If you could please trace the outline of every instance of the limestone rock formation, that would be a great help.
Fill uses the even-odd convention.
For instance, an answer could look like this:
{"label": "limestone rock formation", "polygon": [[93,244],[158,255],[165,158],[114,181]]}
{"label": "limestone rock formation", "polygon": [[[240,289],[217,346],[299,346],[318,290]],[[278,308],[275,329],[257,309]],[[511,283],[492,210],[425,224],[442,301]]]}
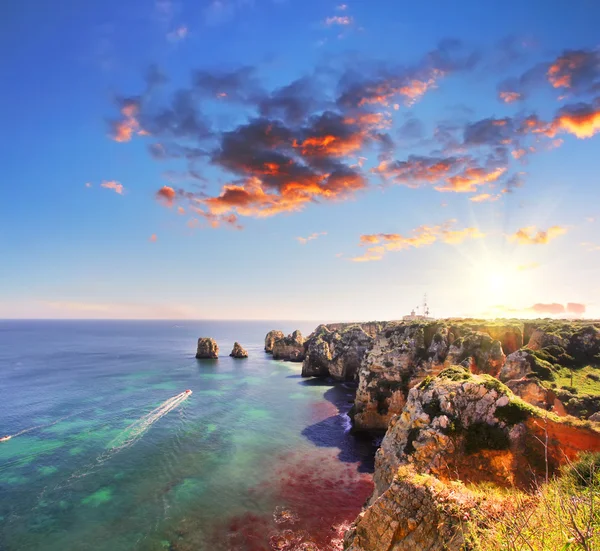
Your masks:
{"label": "limestone rock formation", "polygon": [[447,365],[455,365],[463,363],[471,372],[489,374],[495,377],[499,374],[501,368],[504,364],[505,359],[505,355],[502,348],[501,342],[492,338],[489,334],[479,331],[475,331],[463,337],[461,337],[453,342],[449,349],[446,361]]}
{"label": "limestone rock formation", "polygon": [[239,359],[246,358],[248,357],[248,353],[238,342],[234,342],[233,348],[230,354],[231,357]]}
{"label": "limestone rock formation", "polygon": [[196,356],[197,359],[217,359],[219,352],[219,348],[215,340],[211,338],[204,337],[198,339],[197,349]]}
{"label": "limestone rock formation", "polygon": [[559,334],[551,333],[539,328],[538,329],[534,329],[526,347],[532,350],[538,350],[552,346],[559,346],[564,348],[568,342]]}
{"label": "limestone rock formation", "polygon": [[517,396],[526,402],[542,409],[551,410],[560,415],[564,415],[563,408],[559,404],[555,394],[553,391],[543,386],[537,378],[533,377],[523,377],[519,379],[512,379],[506,382],[507,387]]}
{"label": "limestone rock formation", "polygon": [[599,422],[600,424],[600,412],[596,412],[589,417],[589,420],[593,422]]}
{"label": "limestone rock formation", "polygon": [[390,323],[376,336],[370,349],[363,359],[358,376],[358,386],[354,407],[351,413],[355,430],[385,430],[391,417],[403,410],[408,390],[428,375],[435,375],[443,368],[448,348],[448,332],[445,326],[433,323],[428,324],[416,323]]}
{"label": "limestone rock formation", "polygon": [[464,542],[459,528],[470,508],[477,508],[474,497],[456,479],[471,483],[490,482],[503,486],[529,487],[531,476],[544,475],[544,440],[548,438],[548,466],[551,473],[567,460],[574,460],[580,451],[600,450],[600,430],[565,421],[552,414],[528,405],[514,396],[506,386],[488,375],[473,375],[461,367],[446,368],[436,378],[427,378],[410,390],[406,404],[401,414],[393,418],[377,454],[374,478],[375,489],[367,507],[355,521],[345,538],[345,550],[350,551],[459,550]]}
{"label": "limestone rock formation", "polygon": [[306,356],[303,363],[302,372],[302,377],[325,377],[330,376],[337,380],[344,381],[354,380],[367,350],[374,340],[358,325],[348,325],[337,330],[331,330],[325,325],[320,325],[305,341]]}
{"label": "limestone rock formation", "polygon": [[265,352],[269,353],[273,353],[273,348],[275,341],[281,339],[285,336],[283,332],[278,330],[272,330],[267,333],[265,340]]}
{"label": "limestone rock formation", "polygon": [[300,331],[296,330],[291,335],[278,339],[274,342],[272,351],[274,359],[301,362],[305,359],[304,339]]}

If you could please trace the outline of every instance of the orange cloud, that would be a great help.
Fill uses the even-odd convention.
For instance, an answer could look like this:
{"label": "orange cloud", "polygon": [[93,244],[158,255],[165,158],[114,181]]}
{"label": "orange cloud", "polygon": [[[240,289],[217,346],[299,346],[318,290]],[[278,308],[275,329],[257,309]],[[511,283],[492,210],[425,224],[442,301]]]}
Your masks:
{"label": "orange cloud", "polygon": [[321,236],[327,235],[327,232],[318,232],[313,233],[307,237],[296,237],[297,241],[301,244],[304,245],[308,243],[308,242],[316,239],[320,237]]}
{"label": "orange cloud", "polygon": [[547,78],[554,88],[570,88],[572,85],[572,80],[575,72],[583,68],[590,60],[590,53],[583,51],[569,51],[557,58],[550,66],[547,72]]}
{"label": "orange cloud", "polygon": [[590,138],[600,131],[600,109],[594,110],[586,106],[570,112],[564,112],[557,117],[554,122],[557,127],[564,131],[572,134],[581,139]]}
{"label": "orange cloud", "polygon": [[527,150],[523,148],[522,148],[511,151],[511,154],[515,160],[516,158],[517,160],[521,158],[525,155],[527,154]]}
{"label": "orange cloud", "polygon": [[533,225],[528,227],[522,228],[508,237],[509,240],[514,241],[520,244],[546,244],[555,238],[566,233],[567,232],[567,228],[559,226],[553,226],[544,231],[545,230],[537,230]]}
{"label": "orange cloud", "polygon": [[177,213],[180,215],[184,215],[185,213],[185,209],[183,207],[179,206],[177,210]]}
{"label": "orange cloud", "polygon": [[476,192],[477,186],[495,181],[507,171],[504,167],[491,170],[478,167],[468,167],[460,174],[447,178],[447,183],[435,187],[436,191],[449,192],[456,192],[460,193],[469,192]]}
{"label": "orange cloud", "polygon": [[519,93],[514,91],[500,91],[499,93],[499,97],[503,102],[507,103],[511,103],[519,100],[522,98],[522,94]]}
{"label": "orange cloud", "polygon": [[430,88],[435,86],[437,80],[443,76],[443,71],[436,69],[430,71],[430,78],[422,79],[413,79],[406,83],[396,85],[385,80],[377,85],[368,86],[365,91],[365,94],[358,103],[358,107],[374,104],[388,105],[391,98],[398,95],[405,96],[409,105],[421,98]]}
{"label": "orange cloud", "polygon": [[498,195],[492,195],[487,193],[483,193],[470,197],[469,199],[470,201],[478,203],[483,202],[492,202],[498,200],[500,196]]}
{"label": "orange cloud", "polygon": [[156,242],[157,240],[157,236],[156,234],[152,234],[149,239],[150,242]]}
{"label": "orange cloud", "polygon": [[124,191],[124,186],[120,183],[116,181],[103,181],[100,185],[104,188],[113,190],[118,194],[122,195]]}
{"label": "orange cloud", "polygon": [[387,252],[418,248],[431,245],[438,241],[448,244],[458,245],[468,239],[477,239],[486,236],[480,230],[474,227],[469,227],[459,230],[451,229],[456,220],[449,220],[443,224],[434,226],[421,226],[413,230],[411,236],[406,237],[400,234],[387,234],[383,233],[360,235],[360,246],[375,245],[368,248],[363,255],[351,258],[355,262],[364,262],[381,260]]}
{"label": "orange cloud", "polygon": [[139,100],[135,99],[125,99],[121,101],[122,105],[120,111],[123,120],[112,122],[112,140],[119,142],[126,142],[130,141],[134,133],[141,135],[148,135],[148,132],[141,128],[138,118],[140,106]]}
{"label": "orange cloud", "polygon": [[163,202],[170,207],[173,205],[174,200],[176,196],[176,191],[171,187],[166,185],[160,188],[156,194],[157,199]]}

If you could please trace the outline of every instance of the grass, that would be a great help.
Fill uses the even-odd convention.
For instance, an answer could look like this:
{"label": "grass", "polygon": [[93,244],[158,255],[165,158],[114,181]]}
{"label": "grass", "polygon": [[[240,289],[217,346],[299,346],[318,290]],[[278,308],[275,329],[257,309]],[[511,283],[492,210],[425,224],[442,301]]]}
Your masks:
{"label": "grass", "polygon": [[[583,367],[585,368],[570,370],[567,368],[562,368],[555,372],[555,381],[558,388],[565,387],[573,387],[577,389],[578,394],[587,394],[593,396],[600,396],[600,368],[589,366]],[[594,380],[597,376],[598,380]],[[592,377],[587,376],[592,374]],[[572,382],[571,380],[572,373]]]}
{"label": "grass", "polygon": [[473,491],[485,493],[485,499],[479,507],[473,509],[470,518],[462,526],[466,542],[464,550],[493,551],[599,551],[600,544],[600,454],[586,454],[576,463],[567,465],[562,475],[536,487],[534,492],[527,493],[516,490],[498,490],[492,486],[469,488]]}

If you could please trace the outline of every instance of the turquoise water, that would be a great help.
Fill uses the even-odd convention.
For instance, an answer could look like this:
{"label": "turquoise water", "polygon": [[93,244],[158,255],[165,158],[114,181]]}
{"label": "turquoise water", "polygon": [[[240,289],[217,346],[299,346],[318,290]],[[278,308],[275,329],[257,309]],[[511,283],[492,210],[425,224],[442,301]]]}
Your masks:
{"label": "turquoise water", "polygon": [[[0,435],[23,433],[0,445],[0,550],[245,550],[340,549],[340,534],[358,512],[371,490],[372,442],[357,440],[347,433],[347,415],[354,389],[300,378],[300,365],[274,361],[262,351],[264,335],[269,329],[280,328],[288,332],[298,327],[307,335],[316,324],[282,322],[0,322]],[[194,358],[197,336],[213,336],[222,348],[218,361],[199,361]],[[244,361],[227,357],[236,339],[246,347],[251,357]],[[188,387],[194,392],[187,400],[174,398]]]}

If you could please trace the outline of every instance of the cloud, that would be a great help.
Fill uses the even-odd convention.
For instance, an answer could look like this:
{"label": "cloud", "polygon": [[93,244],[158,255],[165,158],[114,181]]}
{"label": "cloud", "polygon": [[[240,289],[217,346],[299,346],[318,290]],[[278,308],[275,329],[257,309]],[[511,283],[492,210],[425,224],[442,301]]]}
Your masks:
{"label": "cloud", "polygon": [[580,244],[580,245],[585,248],[587,252],[593,252],[600,251],[600,245],[594,243],[588,242],[584,242]]}
{"label": "cloud", "polygon": [[345,11],[348,7],[348,5],[346,4],[340,4],[336,6],[336,10],[341,11]]}
{"label": "cloud", "polygon": [[99,185],[103,188],[110,189],[114,191],[118,194],[121,195],[123,194],[125,190],[124,186],[120,183],[116,181],[104,181]]}
{"label": "cloud", "polygon": [[549,83],[555,88],[565,88],[578,93],[583,93],[596,92],[600,91],[598,85],[600,82],[600,52],[592,50],[566,50],[549,65],[546,75]]}
{"label": "cloud", "polygon": [[581,303],[574,303],[570,302],[565,305],[558,303],[549,303],[551,304],[537,303],[528,309],[538,314],[544,314],[557,315],[564,314],[583,315],[586,311],[586,305]]}
{"label": "cloud", "polygon": [[150,242],[156,242],[157,240],[158,239],[156,234],[152,234],[149,239]]}
{"label": "cloud", "polygon": [[177,42],[185,39],[188,35],[189,30],[186,25],[181,25],[167,34],[167,39],[173,42]]}
{"label": "cloud", "polygon": [[518,230],[513,234],[508,236],[508,239],[519,244],[546,244],[555,238],[566,233],[567,232],[567,228],[560,226],[553,226],[545,230],[537,230],[535,226],[529,226]]}
{"label": "cloud", "polygon": [[498,94],[499,98],[505,103],[512,103],[518,101],[522,99],[522,94],[518,92],[514,91],[504,91],[500,90]]}
{"label": "cloud", "polygon": [[477,195],[468,198],[472,202],[478,203],[483,202],[493,202],[499,199],[501,197],[498,195],[493,195],[486,193],[482,193]]}
{"label": "cloud", "polygon": [[93,187],[93,184],[89,182],[86,182],[85,185],[86,188],[90,188]]}
{"label": "cloud", "polygon": [[463,242],[468,239],[478,239],[486,236],[480,230],[474,227],[468,227],[458,230],[451,228],[457,220],[449,220],[443,224],[434,226],[421,226],[413,230],[410,236],[404,236],[400,234],[388,234],[384,233],[360,235],[360,246],[368,246],[364,254],[350,259],[355,262],[364,262],[381,260],[387,252],[404,250],[429,246],[437,242],[455,245]]}
{"label": "cloud", "polygon": [[296,237],[296,239],[300,244],[305,245],[310,241],[314,240],[320,237],[320,236],[324,236],[327,235],[327,232],[319,232],[317,233],[313,233],[311,234],[307,237]]}
{"label": "cloud", "polygon": [[348,16],[332,16],[326,18],[324,22],[326,26],[331,27],[329,26],[338,25],[345,26],[352,25],[353,21],[352,17]]}
{"label": "cloud", "polygon": [[121,142],[129,142],[134,134],[143,135],[147,132],[142,129],[138,120],[138,116],[140,108],[140,98],[117,98],[116,102],[120,107],[121,120],[110,122],[111,130],[111,136],[114,141]]}
{"label": "cloud", "polygon": [[518,77],[506,79],[498,85],[498,98],[506,102],[524,100],[534,89],[549,85],[554,88],[566,91],[572,95],[594,94],[600,92],[600,54],[598,50],[582,50],[566,50],[552,61],[537,63]]}
{"label": "cloud", "polygon": [[473,192],[477,191],[477,187],[487,183],[494,182],[505,173],[506,168],[502,167],[494,169],[489,169],[478,167],[467,167],[462,173],[448,178],[446,184],[436,186],[435,189],[438,191],[463,193],[466,192]]}
{"label": "cloud", "polygon": [[550,314],[555,315],[565,313],[566,310],[564,305],[557,303],[546,304],[538,303],[534,305],[529,309],[539,314]]}
{"label": "cloud", "polygon": [[156,196],[157,199],[165,204],[170,207],[172,206],[177,194],[174,188],[165,185],[157,191]]}
{"label": "cloud", "polygon": [[386,106],[393,102],[394,98],[404,98],[405,103],[410,105],[419,99],[429,90],[435,87],[438,81],[448,75],[456,72],[470,70],[477,64],[478,56],[474,52],[466,49],[459,40],[444,40],[438,44],[437,48],[429,52],[415,65],[411,67],[389,68],[379,68],[375,70],[366,66],[363,71],[352,71],[347,73],[340,82],[340,94],[337,100],[339,106],[347,108],[353,108],[379,104]]}
{"label": "cloud", "polygon": [[600,131],[600,108],[589,104],[582,103],[574,105],[566,106],[560,110],[554,121],[556,127],[581,139],[590,138]]}
{"label": "cloud", "polygon": [[577,303],[567,303],[566,311],[573,314],[580,315],[584,314],[586,311],[586,306],[585,304]]}

